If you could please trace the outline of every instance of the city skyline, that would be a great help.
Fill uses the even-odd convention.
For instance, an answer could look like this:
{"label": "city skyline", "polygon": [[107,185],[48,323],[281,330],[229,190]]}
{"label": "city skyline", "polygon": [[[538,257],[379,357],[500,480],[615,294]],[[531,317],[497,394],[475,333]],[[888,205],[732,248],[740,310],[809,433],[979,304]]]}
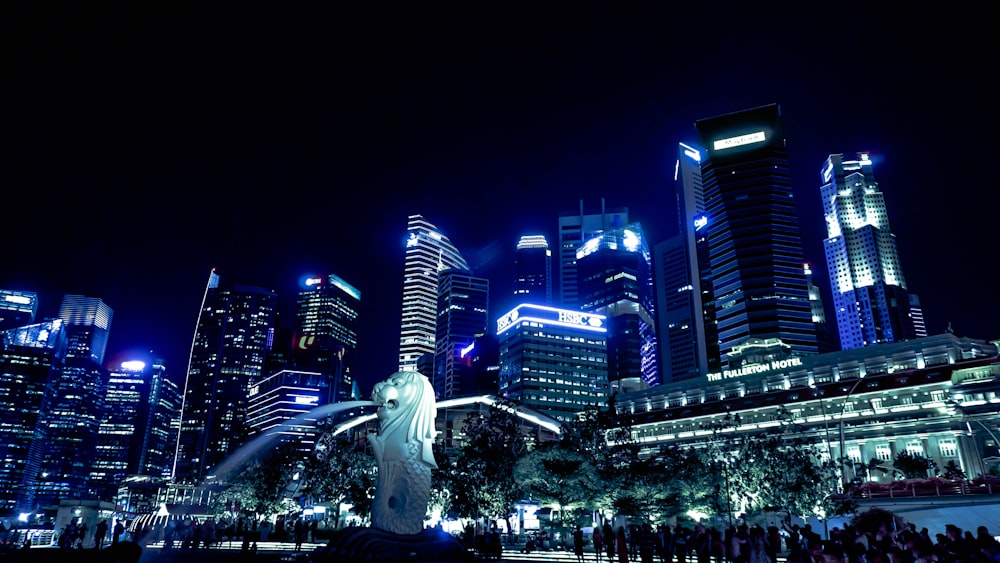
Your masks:
{"label": "city skyline", "polygon": [[[205,13],[197,22],[172,13],[161,22],[104,20],[87,13],[24,14],[10,80],[15,102],[8,110],[11,146],[3,154],[7,217],[0,289],[38,291],[42,313],[53,314],[65,293],[99,298],[116,312],[106,352],[109,363],[132,358],[124,352],[151,349],[165,358],[172,378],[183,378],[206,274],[213,268],[235,283],[273,287],[288,309],[304,276],[335,273],[361,292],[358,378],[363,391],[393,371],[399,332],[406,216],[420,213],[445,233],[492,286],[490,320],[508,310],[500,292],[512,286],[514,247],[522,234],[543,234],[555,242],[558,213],[606,203],[609,208],[627,207],[655,245],[676,232],[673,169],[678,141],[697,146],[695,120],[772,103],[781,105],[805,254],[819,284],[827,286],[820,166],[832,154],[870,151],[910,290],[920,295],[930,334],[940,334],[950,322],[958,335],[984,339],[1000,338],[1000,299],[987,290],[997,267],[987,257],[993,214],[986,204],[989,126],[998,111],[986,101],[985,77],[961,71],[987,52],[975,33],[929,15],[849,11],[818,18],[790,5],[765,13],[745,7],[711,23],[693,7],[640,7],[631,11],[541,10],[497,15],[488,26],[456,9],[448,14],[396,12],[375,27],[360,13],[326,27],[303,14],[243,15],[246,31],[216,28],[224,14]],[[965,54],[965,63],[937,67],[930,57],[945,49]],[[839,30],[838,45],[816,37],[820,25]],[[338,37],[337,30],[350,24],[369,32]],[[986,281],[987,291],[969,291],[966,280]]]}

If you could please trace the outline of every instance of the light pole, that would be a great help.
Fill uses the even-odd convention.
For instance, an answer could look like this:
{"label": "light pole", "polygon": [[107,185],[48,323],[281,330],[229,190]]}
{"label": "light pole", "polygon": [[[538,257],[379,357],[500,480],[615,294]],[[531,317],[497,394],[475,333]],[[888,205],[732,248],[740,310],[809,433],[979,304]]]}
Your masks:
{"label": "light pole", "polygon": [[733,520],[731,504],[731,499],[730,484],[728,472],[729,458],[728,460],[728,453],[723,460],[723,467],[726,489],[727,510],[730,529],[733,525]]}
{"label": "light pole", "polygon": [[[843,401],[839,421],[839,438],[840,446],[839,450],[840,460],[840,478],[843,489],[847,490],[846,470],[845,468],[847,460],[845,445],[845,438],[844,415],[846,411],[846,407],[850,398],[859,385],[863,380],[863,376],[859,376],[857,380],[849,390]],[[856,476],[856,472],[852,471],[851,480]]]}
{"label": "light pole", "polygon": [[[728,448],[724,446],[721,459],[723,475],[724,475],[726,500],[727,504],[727,513],[730,529],[733,525],[733,516],[731,502],[730,480],[728,470],[730,455]],[[719,434],[722,430],[738,426],[740,419],[738,413],[734,418],[731,413],[727,413],[723,419],[719,421],[713,422],[713,428],[714,442],[717,449],[720,445]]]}

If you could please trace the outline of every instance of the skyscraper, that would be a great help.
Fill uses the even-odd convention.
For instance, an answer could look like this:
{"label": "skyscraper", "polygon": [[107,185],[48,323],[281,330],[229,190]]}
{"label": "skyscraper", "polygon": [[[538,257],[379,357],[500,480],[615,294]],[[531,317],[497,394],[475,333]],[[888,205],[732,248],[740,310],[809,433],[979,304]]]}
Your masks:
{"label": "skyscraper", "polygon": [[47,392],[49,381],[58,376],[65,359],[67,340],[63,321],[56,319],[0,332],[0,510],[7,512],[25,512],[37,508],[35,497],[49,430],[40,414],[49,409],[50,397]]}
{"label": "skyscraper", "polygon": [[439,273],[436,336],[436,350],[432,383],[438,398],[453,398],[463,396],[469,390],[478,388],[474,381],[473,356],[476,340],[485,334],[488,327],[489,281],[462,270],[446,270]]}
{"label": "skyscraper", "polygon": [[63,299],[58,316],[65,322],[69,339],[68,359],[76,357],[87,359],[99,365],[103,363],[113,315],[113,310],[100,299],[78,295],[66,294]]}
{"label": "skyscraper", "polygon": [[576,263],[581,311],[599,314],[606,318],[607,358],[608,379],[612,392],[640,390],[660,383],[655,326],[653,279],[651,254],[640,224],[633,223],[626,226],[606,230],[585,242],[577,251]]}
{"label": "skyscraper", "polygon": [[418,371],[430,377],[433,367],[437,320],[437,301],[439,272],[448,269],[470,270],[469,265],[459,251],[445,235],[420,215],[411,215],[408,219],[404,272],[398,370],[403,371]]}
{"label": "skyscraper", "polygon": [[297,363],[295,368],[322,373],[329,381],[328,396],[323,398],[321,404],[353,399],[353,380],[351,365],[358,346],[358,332],[357,325],[360,307],[361,294],[356,288],[338,276],[331,274],[325,277],[311,277],[306,279],[304,288],[299,291],[297,300],[295,340],[293,344],[293,357],[305,360]]}
{"label": "skyscraper", "polygon": [[269,375],[256,382],[251,387],[249,401],[247,425],[251,435],[255,440],[264,435],[273,435],[275,440],[293,440],[302,452],[312,451],[321,432],[318,427],[316,418],[302,419],[301,424],[289,422],[325,404],[328,404],[330,379],[322,373],[288,369]]}
{"label": "skyscraper", "polygon": [[662,382],[667,383],[692,379],[719,370],[718,338],[714,319],[714,306],[711,283],[711,272],[707,249],[705,205],[701,179],[701,151],[681,142],[674,177],[678,207],[679,234],[655,245],[653,255],[656,296],[657,331]]}
{"label": "skyscraper", "polygon": [[872,163],[867,153],[859,153],[857,160],[844,160],[842,154],[831,154],[824,164],[821,173],[823,182],[821,192],[828,235],[824,242],[841,348],[846,350],[884,342],[894,342],[916,338],[916,332],[910,310],[910,298],[900,263],[895,237],[891,232],[883,194],[875,180]]}
{"label": "skyscraper", "polygon": [[579,306],[578,277],[576,266],[576,251],[585,242],[604,230],[625,226],[629,221],[628,208],[606,208],[602,197],[600,212],[585,212],[583,201],[579,201],[579,211],[562,212],[558,219],[559,263],[559,306],[575,310]]}
{"label": "skyscraper", "polygon": [[517,403],[542,412],[560,420],[570,420],[579,412],[606,405],[608,396],[605,317],[601,315],[523,303],[497,319],[500,366],[498,378],[499,394]]}
{"label": "skyscraper", "polygon": [[[754,361],[817,354],[816,336],[803,268],[804,261],[784,136],[781,125],[779,106],[773,104],[700,120],[695,123],[704,151],[701,168],[706,210],[708,253],[711,271],[722,367],[738,367],[747,361],[742,351],[755,350]],[[768,351],[761,357],[758,342],[769,342]]]}
{"label": "skyscraper", "polygon": [[35,500],[42,504],[57,504],[60,499],[87,497],[92,493],[89,482],[91,467],[95,454],[108,374],[103,362],[114,311],[100,299],[76,295],[65,295],[59,310],[59,318],[64,321],[68,344],[65,363],[50,383],[47,393],[50,399],[49,407],[41,413],[49,433],[42,462],[42,469]]}
{"label": "skyscraper", "polygon": [[100,433],[90,475],[90,485],[101,500],[111,500],[126,477],[132,475],[143,475],[161,478],[168,478],[172,469],[176,435],[174,425],[180,412],[180,395],[176,384],[167,379],[162,361],[148,363],[138,360],[124,362],[110,373],[100,424]]}
{"label": "skyscraper", "polygon": [[37,293],[31,292],[0,289],[0,330],[20,327],[33,323],[38,309]]}
{"label": "skyscraper", "polygon": [[514,264],[515,274],[513,293],[519,302],[551,305],[553,296],[552,289],[552,261],[551,250],[544,235],[524,235],[519,240],[516,247]]}
{"label": "skyscraper", "polygon": [[214,270],[210,273],[194,335],[184,388],[179,432],[172,478],[177,483],[197,483],[247,439],[246,421],[248,393],[251,384],[262,376],[267,347],[274,330],[277,295],[273,290],[235,284],[221,285],[219,276]]}

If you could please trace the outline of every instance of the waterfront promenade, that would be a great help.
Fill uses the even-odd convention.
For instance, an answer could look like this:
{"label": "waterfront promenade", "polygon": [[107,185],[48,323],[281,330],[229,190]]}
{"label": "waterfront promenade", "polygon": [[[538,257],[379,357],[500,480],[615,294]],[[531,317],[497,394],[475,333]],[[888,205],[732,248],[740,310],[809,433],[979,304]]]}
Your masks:
{"label": "waterfront promenade", "polygon": [[[243,553],[239,542],[223,542],[209,549],[186,550],[176,549],[164,551],[160,542],[148,544],[141,554],[140,563],[201,563],[252,562],[258,563],[271,562],[299,562],[304,563],[312,561],[311,554],[326,544],[304,543],[300,552],[296,552],[294,544],[289,542],[259,542],[256,554]],[[57,547],[35,547],[13,551],[0,552],[0,563],[103,563],[107,560],[95,549],[72,550],[68,552]],[[576,562],[576,557],[569,551],[537,551],[527,555],[511,548],[504,551],[499,563],[528,562],[549,563]],[[587,562],[596,561],[591,550],[586,555]]]}

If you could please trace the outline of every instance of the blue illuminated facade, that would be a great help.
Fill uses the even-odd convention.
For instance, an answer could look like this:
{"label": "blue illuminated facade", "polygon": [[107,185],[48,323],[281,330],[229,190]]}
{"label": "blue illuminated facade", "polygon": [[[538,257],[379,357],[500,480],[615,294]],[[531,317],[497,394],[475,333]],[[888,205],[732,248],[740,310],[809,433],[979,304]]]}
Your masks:
{"label": "blue illuminated facade", "polygon": [[571,420],[577,413],[590,409],[606,406],[609,394],[607,374],[607,318],[603,315],[523,303],[497,319],[497,336],[499,340],[499,355],[498,392],[501,396],[560,420]]}
{"label": "blue illuminated facade", "polygon": [[249,390],[249,400],[247,416],[247,424],[251,437],[272,434],[280,435],[283,440],[293,440],[303,452],[312,452],[321,431],[317,428],[317,419],[305,421],[301,424],[288,424],[288,422],[325,404],[328,393],[328,379],[323,373],[295,370],[284,370],[266,377],[252,384]]}
{"label": "blue illuminated facade", "polygon": [[784,135],[781,127],[779,106],[773,104],[696,121],[696,126],[703,148],[701,172],[707,220],[707,241],[722,367],[737,367],[746,361],[741,354],[748,342],[778,342],[767,351],[775,359],[785,356],[804,356],[817,354],[817,340],[803,267],[804,260]]}
{"label": "blue illuminated facade", "polygon": [[660,384],[655,321],[652,259],[648,244],[640,224],[634,223],[623,227],[607,230],[586,241],[577,251],[576,262],[579,279],[580,311],[604,315],[607,320],[607,340],[608,378],[612,391],[633,390]]}
{"label": "blue illuminated facade", "polygon": [[353,286],[338,276],[331,274],[326,276],[310,277],[305,280],[297,298],[295,330],[291,358],[296,369],[324,373],[330,382],[328,397],[324,398],[323,404],[356,399],[352,367],[358,344],[358,320],[361,303],[361,293]]}
{"label": "blue illuminated facade", "polygon": [[551,306],[553,298],[552,281],[552,252],[544,235],[525,235],[520,238],[516,246],[514,263],[515,275],[513,293],[518,302],[529,302]]}
{"label": "blue illuminated facade", "polygon": [[49,434],[45,447],[35,501],[41,505],[58,504],[60,499],[86,498],[94,493],[90,485],[91,465],[95,457],[108,375],[103,363],[113,315],[113,310],[100,299],[78,295],[65,295],[59,309],[59,318],[64,321],[67,339],[66,360],[47,390],[50,406],[41,413]]}
{"label": "blue illuminated facade", "polygon": [[220,283],[220,276],[213,270],[210,274],[195,331],[183,394],[183,404],[172,479],[179,483],[198,483],[215,467],[247,440],[248,429],[246,425],[248,392],[251,384],[262,377],[266,353],[275,326],[277,295],[273,290],[251,286]]}
{"label": "blue illuminated facade", "polygon": [[656,296],[657,330],[660,360],[661,382],[666,383],[695,379],[719,368],[718,337],[714,320],[715,313],[707,239],[707,221],[701,178],[701,150],[680,142],[674,178],[678,208],[679,234],[655,245],[653,255]]}
{"label": "blue illuminated facade", "polygon": [[0,330],[20,327],[33,323],[38,310],[38,298],[37,293],[33,292],[0,289]]}
{"label": "blue illuminated facade", "polygon": [[462,396],[479,387],[474,380],[476,373],[473,363],[476,340],[488,331],[489,289],[489,280],[475,276],[470,272],[462,270],[444,270],[439,275],[437,307],[436,346],[432,383],[438,398],[453,398]]}
{"label": "blue illuminated facade", "polygon": [[129,476],[141,475],[162,479],[169,478],[172,469],[176,443],[176,430],[181,404],[180,392],[176,384],[168,378],[162,361],[128,361],[110,372],[104,401],[96,454],[91,467],[91,487],[101,500],[113,498],[121,483]]}
{"label": "blue illuminated facade", "polygon": [[469,264],[449,238],[434,225],[420,215],[412,215],[408,219],[405,247],[405,258],[400,332],[398,370],[403,371],[417,371],[429,376],[433,369],[437,323],[437,303],[439,272],[450,269],[470,270]]}
{"label": "blue illuminated facade", "polygon": [[896,238],[891,232],[884,197],[875,180],[872,163],[867,154],[861,153],[856,160],[844,160],[842,153],[830,155],[824,164],[821,173],[823,181],[821,191],[827,234],[824,244],[841,349],[846,350],[881,343],[908,340],[918,336],[910,309],[911,302],[897,249]]}
{"label": "blue illuminated facade", "polygon": [[0,510],[12,512],[27,512],[37,507],[35,497],[49,430],[40,414],[50,409],[51,397],[47,392],[50,381],[57,378],[64,362],[68,345],[64,322],[58,319],[0,332]]}
{"label": "blue illuminated facade", "polygon": [[574,309],[580,307],[579,282],[576,261],[577,249],[585,242],[605,230],[621,227],[629,223],[629,208],[607,208],[602,197],[599,210],[585,209],[583,201],[579,201],[579,210],[562,212],[558,218],[559,268],[559,296],[556,306]]}

